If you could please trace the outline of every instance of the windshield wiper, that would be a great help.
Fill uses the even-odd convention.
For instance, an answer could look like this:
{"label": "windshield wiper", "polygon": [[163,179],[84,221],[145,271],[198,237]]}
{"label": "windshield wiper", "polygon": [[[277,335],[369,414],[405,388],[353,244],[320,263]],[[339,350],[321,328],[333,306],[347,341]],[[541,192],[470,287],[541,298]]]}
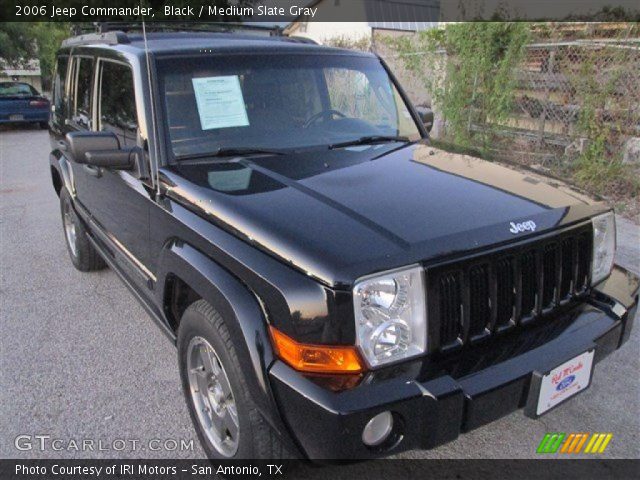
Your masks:
{"label": "windshield wiper", "polygon": [[211,152],[180,156],[176,159],[181,160],[193,160],[205,158],[214,158],[251,155],[256,154],[285,155],[286,152],[277,150],[257,148],[233,147],[223,147]]}
{"label": "windshield wiper", "polygon": [[278,150],[270,149],[256,148],[234,147],[228,147],[224,148],[217,149],[212,155],[218,157],[235,156],[239,156],[257,154],[286,155],[286,152]]}
{"label": "windshield wiper", "polygon": [[335,149],[347,147],[352,146],[365,145],[369,145],[378,143],[391,142],[399,142],[408,143],[410,142],[409,138],[402,136],[391,136],[374,135],[370,136],[366,136],[353,140],[329,145],[328,149]]}

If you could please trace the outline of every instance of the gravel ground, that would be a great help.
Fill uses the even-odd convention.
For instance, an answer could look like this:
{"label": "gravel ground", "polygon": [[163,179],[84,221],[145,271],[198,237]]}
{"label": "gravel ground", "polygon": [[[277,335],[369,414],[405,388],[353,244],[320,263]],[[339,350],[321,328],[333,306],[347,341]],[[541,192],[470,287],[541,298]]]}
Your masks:
{"label": "gravel ground", "polygon": [[[175,350],[110,270],[85,275],[73,269],[65,251],[57,197],[51,187],[48,166],[49,141],[47,132],[26,129],[0,132],[0,324],[3,334],[0,340],[0,458],[103,458],[126,457],[161,458],[201,458],[203,454],[190,422],[180,389]],[[535,421],[517,412],[435,450],[406,452],[399,458],[536,458],[536,446],[546,431],[611,432],[615,435],[604,457],[617,458],[640,458],[640,393],[638,375],[640,368],[640,321],[629,343],[596,367],[593,385],[579,398]],[[44,434],[63,439],[103,439],[103,446],[114,447],[114,439],[139,440],[139,449],[88,451],[18,450],[14,445],[15,436]],[[618,263],[640,275],[640,227],[628,221],[619,220]],[[192,450],[151,450],[150,439],[192,442]],[[371,472],[367,463],[332,472],[333,477]]]}

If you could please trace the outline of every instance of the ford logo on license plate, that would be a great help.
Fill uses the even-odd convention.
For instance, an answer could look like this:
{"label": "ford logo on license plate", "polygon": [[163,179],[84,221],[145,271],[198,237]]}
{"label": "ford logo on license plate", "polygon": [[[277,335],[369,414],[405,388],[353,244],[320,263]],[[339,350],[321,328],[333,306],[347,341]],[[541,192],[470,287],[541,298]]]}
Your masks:
{"label": "ford logo on license plate", "polygon": [[556,387],[556,391],[561,391],[565,389],[571,385],[574,381],[576,377],[574,376],[576,375],[571,375],[560,381]]}

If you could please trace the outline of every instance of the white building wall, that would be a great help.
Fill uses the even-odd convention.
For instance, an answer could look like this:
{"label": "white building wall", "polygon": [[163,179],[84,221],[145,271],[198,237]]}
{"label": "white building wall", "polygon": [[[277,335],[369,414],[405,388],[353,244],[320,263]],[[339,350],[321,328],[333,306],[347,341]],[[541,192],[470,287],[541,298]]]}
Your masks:
{"label": "white building wall", "polygon": [[367,22],[296,22],[289,31],[291,35],[309,38],[321,44],[323,44],[332,39],[341,38],[352,41],[358,41],[364,38],[371,39],[372,29]]}

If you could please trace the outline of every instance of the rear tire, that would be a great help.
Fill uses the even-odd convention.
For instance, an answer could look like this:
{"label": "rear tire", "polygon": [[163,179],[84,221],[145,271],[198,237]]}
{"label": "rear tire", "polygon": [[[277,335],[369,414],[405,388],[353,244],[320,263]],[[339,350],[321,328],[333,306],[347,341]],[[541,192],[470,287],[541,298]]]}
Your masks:
{"label": "rear tire", "polygon": [[38,125],[40,129],[48,129],[48,123],[46,122],[39,122]]}
{"label": "rear tire", "polygon": [[60,201],[63,230],[65,237],[65,241],[69,255],[73,264],[77,270],[84,272],[100,270],[106,268],[106,263],[88,239],[87,232],[74,210],[69,192],[64,186],[60,192]]}
{"label": "rear tire", "polygon": [[178,332],[178,358],[183,390],[191,418],[203,447],[209,459],[291,459],[295,457],[260,414],[250,395],[248,386],[238,359],[234,342],[221,315],[203,299],[189,306],[182,317]]}

